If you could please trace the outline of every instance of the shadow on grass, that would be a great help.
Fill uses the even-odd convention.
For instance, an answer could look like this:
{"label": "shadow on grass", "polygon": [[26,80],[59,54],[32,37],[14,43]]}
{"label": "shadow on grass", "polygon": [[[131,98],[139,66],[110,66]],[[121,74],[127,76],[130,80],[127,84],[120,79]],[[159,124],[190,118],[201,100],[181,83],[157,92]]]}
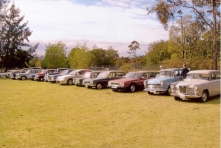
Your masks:
{"label": "shadow on grass", "polygon": [[210,97],[207,102],[201,102],[200,99],[195,98],[190,100],[177,100],[177,101],[189,103],[196,103],[211,104],[220,104],[220,95],[215,95],[217,96]]}

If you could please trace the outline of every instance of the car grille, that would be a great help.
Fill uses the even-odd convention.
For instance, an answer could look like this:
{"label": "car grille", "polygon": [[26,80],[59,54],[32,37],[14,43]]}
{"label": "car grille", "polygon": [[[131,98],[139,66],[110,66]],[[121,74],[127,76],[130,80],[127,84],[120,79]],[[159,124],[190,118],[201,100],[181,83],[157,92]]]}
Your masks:
{"label": "car grille", "polygon": [[147,85],[147,88],[160,88],[162,86],[159,84],[151,84]]}
{"label": "car grille", "polygon": [[181,93],[187,93],[187,87],[185,86],[179,86],[180,92]]}
{"label": "car grille", "polygon": [[119,83],[112,83],[109,85],[114,86],[119,86]]}

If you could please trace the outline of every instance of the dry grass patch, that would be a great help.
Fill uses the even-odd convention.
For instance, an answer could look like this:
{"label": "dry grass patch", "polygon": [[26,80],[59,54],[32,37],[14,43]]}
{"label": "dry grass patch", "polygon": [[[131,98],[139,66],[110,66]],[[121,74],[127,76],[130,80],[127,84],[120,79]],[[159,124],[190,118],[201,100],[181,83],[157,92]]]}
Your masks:
{"label": "dry grass patch", "polygon": [[109,89],[98,90],[81,87],[71,86],[64,86],[43,82],[27,81],[22,81],[7,79],[0,79],[0,113],[1,117],[0,124],[0,147],[38,148],[71,147],[116,148],[144,148],[148,147],[159,148],[180,148],[185,147],[216,148],[220,146],[220,100],[218,96],[205,103],[201,103],[194,101],[174,101],[173,97],[164,95],[149,95],[143,91],[132,93],[113,92]]}

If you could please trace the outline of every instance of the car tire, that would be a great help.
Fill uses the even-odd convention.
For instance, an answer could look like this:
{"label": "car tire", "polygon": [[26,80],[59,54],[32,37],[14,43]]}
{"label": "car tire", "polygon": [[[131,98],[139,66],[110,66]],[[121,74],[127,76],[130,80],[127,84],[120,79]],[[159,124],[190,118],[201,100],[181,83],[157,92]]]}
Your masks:
{"label": "car tire", "polygon": [[68,85],[73,85],[73,80],[72,79],[68,79],[67,84]]}
{"label": "car tire", "polygon": [[201,102],[207,102],[209,97],[209,95],[207,91],[203,91],[202,96],[200,99]]}
{"label": "car tire", "polygon": [[166,93],[166,94],[170,96],[171,96],[172,93],[171,88],[169,85]]}
{"label": "car tire", "polygon": [[96,86],[97,89],[102,89],[103,87],[101,83],[98,83]]}
{"label": "car tire", "polygon": [[129,91],[131,92],[135,92],[136,90],[136,85],[135,84],[131,84],[129,87]]}
{"label": "car tire", "polygon": [[151,95],[154,94],[149,91],[146,92],[150,95]]}
{"label": "car tire", "polygon": [[27,77],[23,76],[22,75],[21,80],[26,80],[26,78]]}
{"label": "car tire", "polygon": [[40,77],[39,79],[40,81],[44,81],[43,77]]}
{"label": "car tire", "polygon": [[179,97],[175,96],[174,95],[174,100],[179,101],[177,100],[181,100]]}

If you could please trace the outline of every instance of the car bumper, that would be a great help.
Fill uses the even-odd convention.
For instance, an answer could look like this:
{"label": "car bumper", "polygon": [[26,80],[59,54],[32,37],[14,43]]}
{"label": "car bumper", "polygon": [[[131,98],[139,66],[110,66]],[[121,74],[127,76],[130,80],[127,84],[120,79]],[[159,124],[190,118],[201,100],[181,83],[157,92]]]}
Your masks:
{"label": "car bumper", "polygon": [[181,94],[171,94],[172,96],[179,97],[179,98],[184,100],[187,99],[192,99],[199,98],[202,96],[196,95],[185,94],[179,93]]}
{"label": "car bumper", "polygon": [[56,83],[63,84],[67,84],[67,80],[57,80]]}
{"label": "car bumper", "polygon": [[148,92],[155,93],[164,93],[168,90],[167,89],[161,88],[153,88],[155,89],[151,88],[146,88],[143,90]]}

